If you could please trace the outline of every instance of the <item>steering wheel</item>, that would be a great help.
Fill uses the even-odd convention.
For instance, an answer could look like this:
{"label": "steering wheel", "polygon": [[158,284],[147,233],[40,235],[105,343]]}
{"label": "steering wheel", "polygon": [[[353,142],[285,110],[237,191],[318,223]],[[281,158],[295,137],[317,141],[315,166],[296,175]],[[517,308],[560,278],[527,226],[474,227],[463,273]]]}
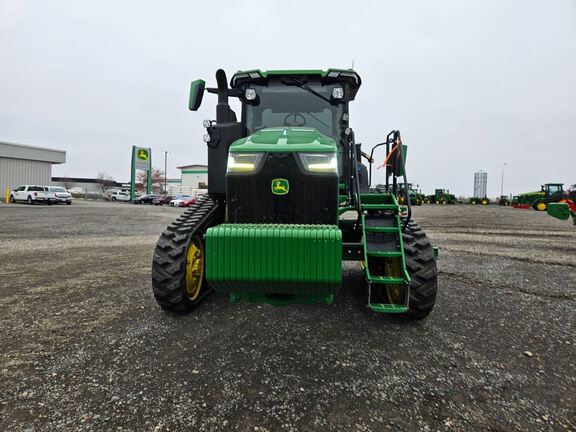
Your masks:
{"label": "steering wheel", "polygon": [[[284,117],[284,124],[285,126],[294,127],[301,127],[305,125],[306,125],[306,119],[302,114],[298,113],[290,113]],[[289,123],[288,119],[293,116],[293,121]],[[301,119],[301,121],[297,120]]]}

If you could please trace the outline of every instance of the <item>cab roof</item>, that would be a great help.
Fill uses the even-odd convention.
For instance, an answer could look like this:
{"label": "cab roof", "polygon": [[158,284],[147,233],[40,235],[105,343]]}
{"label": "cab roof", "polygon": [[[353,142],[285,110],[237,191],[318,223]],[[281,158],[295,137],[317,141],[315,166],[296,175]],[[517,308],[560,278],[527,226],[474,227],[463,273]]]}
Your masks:
{"label": "cab roof", "polygon": [[348,83],[352,92],[352,100],[361,84],[361,79],[357,72],[352,69],[341,69],[331,68],[327,70],[273,70],[263,71],[256,69],[236,72],[231,79],[230,87],[236,88],[248,83],[253,83],[257,84],[267,82],[270,78],[286,76],[297,76],[315,78],[319,78],[323,84],[328,84],[342,82]]}

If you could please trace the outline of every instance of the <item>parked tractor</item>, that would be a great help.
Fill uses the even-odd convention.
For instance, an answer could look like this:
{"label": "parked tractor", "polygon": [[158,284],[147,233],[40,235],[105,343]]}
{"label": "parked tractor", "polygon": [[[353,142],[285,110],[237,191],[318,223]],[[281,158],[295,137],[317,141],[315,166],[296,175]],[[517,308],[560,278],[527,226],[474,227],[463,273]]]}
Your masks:
{"label": "parked tractor", "polygon": [[546,211],[549,204],[552,203],[561,201],[566,198],[566,193],[563,189],[563,184],[559,183],[549,183],[541,186],[541,190],[536,192],[530,192],[519,195],[513,199],[512,206],[516,208],[531,208],[538,211]]}
{"label": "parked tractor", "polygon": [[456,196],[452,194],[446,189],[435,189],[434,195],[426,196],[425,201],[426,204],[439,204],[443,205],[448,204],[456,204],[457,200]]}
{"label": "parked tractor", "polygon": [[487,205],[491,203],[490,202],[489,198],[485,197],[481,198],[473,197],[470,200],[470,204],[475,205],[479,204],[483,205]]}
{"label": "parked tractor", "polygon": [[[203,80],[192,81],[189,108],[196,112],[205,92],[217,94],[216,119],[204,121],[208,158],[208,191],[161,234],[155,249],[152,264],[152,285],[156,301],[166,311],[191,312],[214,290],[234,302],[258,302],[280,305],[299,303],[333,303],[342,283],[342,260],[360,261],[366,280],[366,304],[374,312],[395,314],[414,319],[425,318],[434,308],[437,288],[436,252],[424,232],[411,218],[410,199],[406,204],[406,212],[402,212],[397,200],[399,179],[407,186],[405,164],[406,148],[397,129],[391,132],[366,155],[355,141],[355,135],[350,123],[350,106],[361,85],[360,77],[354,70],[326,70],[266,71],[254,70],[237,72],[228,84],[225,72],[219,69],[216,74],[217,88],[206,88]],[[384,148],[385,193],[361,192],[370,188],[374,152]],[[240,120],[230,106],[229,97],[237,98],[241,106]],[[361,166],[363,157],[370,166],[369,175]]]}
{"label": "parked tractor", "polygon": [[511,205],[511,201],[509,197],[506,195],[502,195],[499,200],[498,203],[498,205],[503,206],[509,206]]}
{"label": "parked tractor", "polygon": [[[408,195],[410,199],[410,204],[418,206],[422,205],[423,201],[424,201],[424,197],[421,192],[418,188],[418,185],[414,186],[412,183],[408,183],[407,187],[408,189]],[[404,185],[400,182],[397,199],[400,204],[405,204],[406,200],[405,195],[406,197],[406,193],[404,190]]]}

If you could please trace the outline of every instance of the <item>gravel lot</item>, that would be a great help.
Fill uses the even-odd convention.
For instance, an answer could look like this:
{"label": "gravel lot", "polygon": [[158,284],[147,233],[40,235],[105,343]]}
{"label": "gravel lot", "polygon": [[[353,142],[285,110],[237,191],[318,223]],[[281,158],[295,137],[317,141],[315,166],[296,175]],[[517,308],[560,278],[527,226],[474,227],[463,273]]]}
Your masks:
{"label": "gravel lot", "polygon": [[519,431],[576,430],[576,227],[541,213],[494,206],[426,206],[415,209],[415,217],[441,251],[439,266],[439,294],[436,308],[427,320],[415,324],[367,311],[362,273],[356,263],[345,264],[345,283],[335,305],[273,307],[268,305],[232,304],[216,294],[190,316],[164,314],[151,295],[150,266],[154,245],[160,232],[181,210],[124,204],[75,202],[72,206],[0,205],[0,431],[52,430],[245,430],[260,431],[395,430]]}

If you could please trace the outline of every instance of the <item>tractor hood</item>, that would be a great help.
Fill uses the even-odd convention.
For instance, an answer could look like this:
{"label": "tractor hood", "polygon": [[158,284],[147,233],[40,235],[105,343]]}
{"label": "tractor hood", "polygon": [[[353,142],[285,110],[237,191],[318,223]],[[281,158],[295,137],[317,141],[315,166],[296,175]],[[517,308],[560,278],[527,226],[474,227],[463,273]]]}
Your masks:
{"label": "tractor hood", "polygon": [[536,191],[532,192],[528,192],[520,194],[519,196],[527,197],[531,197],[544,196],[545,194],[545,192],[541,191]]}
{"label": "tractor hood", "polygon": [[230,152],[336,152],[336,142],[331,138],[322,134],[314,128],[298,127],[277,127],[262,129],[252,135],[238,140],[233,143],[230,148]]}

